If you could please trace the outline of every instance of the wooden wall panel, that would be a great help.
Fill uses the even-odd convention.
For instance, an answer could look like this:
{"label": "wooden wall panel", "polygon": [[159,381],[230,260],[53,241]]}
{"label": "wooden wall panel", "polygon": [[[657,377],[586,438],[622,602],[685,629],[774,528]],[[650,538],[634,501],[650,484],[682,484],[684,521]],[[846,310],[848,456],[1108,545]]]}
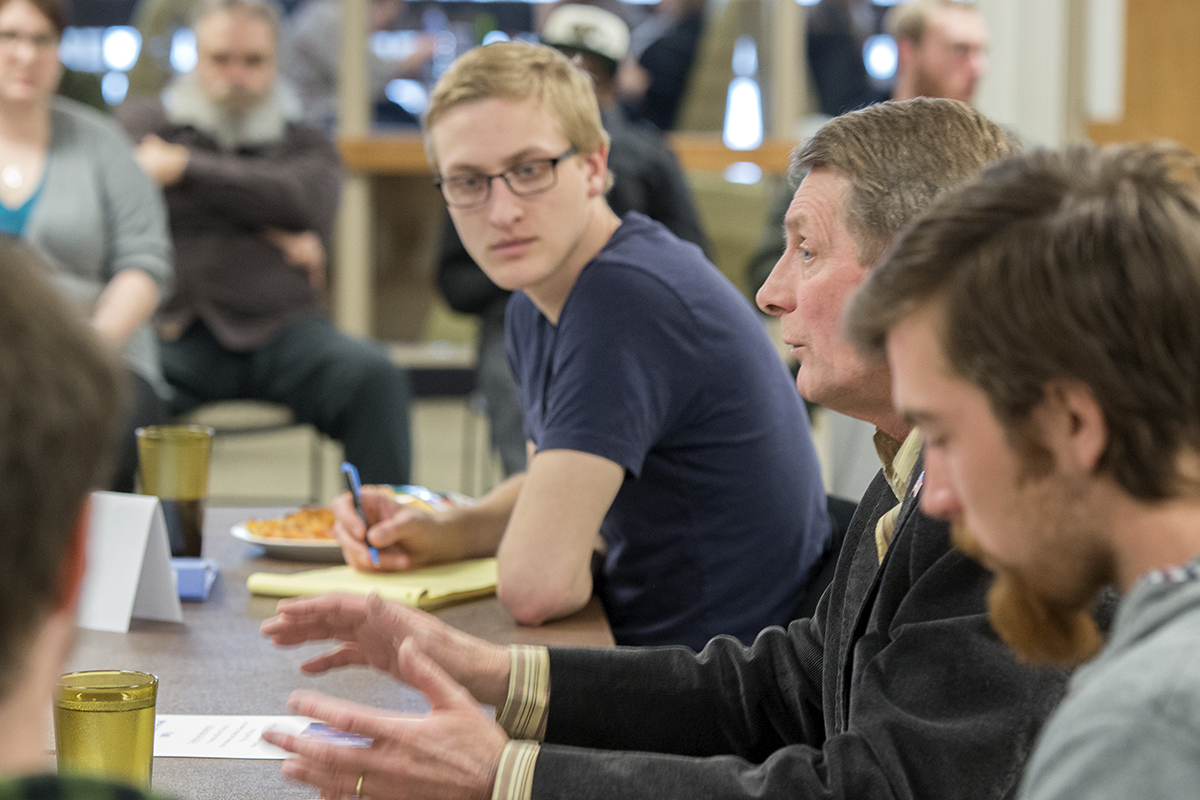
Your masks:
{"label": "wooden wall panel", "polygon": [[1088,136],[1097,143],[1166,138],[1178,141],[1196,152],[1200,152],[1200,3],[1195,0],[1127,0],[1126,41],[1125,113],[1123,119],[1111,124],[1092,124],[1088,126]]}

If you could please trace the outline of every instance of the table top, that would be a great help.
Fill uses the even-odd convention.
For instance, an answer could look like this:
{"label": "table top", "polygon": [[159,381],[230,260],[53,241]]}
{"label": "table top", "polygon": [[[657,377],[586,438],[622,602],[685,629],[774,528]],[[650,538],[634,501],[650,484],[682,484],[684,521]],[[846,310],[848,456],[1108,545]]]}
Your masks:
{"label": "table top", "polygon": [[[82,630],[67,669],[126,669],[148,671],[160,677],[157,713],[264,715],[287,714],[286,699],[295,688],[312,688],[337,697],[395,710],[420,711],[428,708],[422,695],[368,668],[344,668],[319,677],[300,674],[299,663],[330,647],[320,642],[289,649],[273,647],[258,631],[261,621],[274,614],[276,599],[250,595],[245,578],[257,571],[293,572],[321,565],[264,558],[261,549],[236,539],[228,533],[233,524],[255,517],[269,517],[289,512],[295,508],[209,508],[205,514],[203,555],[216,559],[221,570],[208,601],[184,604],[184,624],[134,620],[128,634]],[[312,788],[285,781],[279,774],[280,761],[155,758],[153,791],[182,800],[273,797],[282,800],[306,800],[315,796]],[[496,643],[526,643],[565,646],[613,646],[612,634],[596,598],[577,615],[536,628],[518,626],[494,597],[442,608],[435,613],[452,625]]]}

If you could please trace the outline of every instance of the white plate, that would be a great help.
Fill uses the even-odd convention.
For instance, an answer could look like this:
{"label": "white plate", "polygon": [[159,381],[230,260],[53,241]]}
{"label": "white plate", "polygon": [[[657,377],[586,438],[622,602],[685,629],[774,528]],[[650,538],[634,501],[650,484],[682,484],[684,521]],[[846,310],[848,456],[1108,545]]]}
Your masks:
{"label": "white plate", "polygon": [[252,534],[244,525],[238,524],[231,527],[231,534],[236,538],[264,548],[267,556],[286,560],[345,563],[342,552],[336,541],[286,539],[275,537],[262,537]]}

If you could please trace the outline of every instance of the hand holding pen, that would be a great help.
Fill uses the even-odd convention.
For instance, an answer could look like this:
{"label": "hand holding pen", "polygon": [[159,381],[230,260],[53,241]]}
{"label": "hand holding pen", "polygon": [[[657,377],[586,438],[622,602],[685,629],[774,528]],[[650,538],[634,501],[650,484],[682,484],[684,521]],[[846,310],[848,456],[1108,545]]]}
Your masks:
{"label": "hand holding pen", "polygon": [[344,462],[342,469],[348,492],[334,499],[331,505],[337,521],[334,529],[347,564],[363,571],[395,571],[460,559],[464,557],[455,546],[457,538],[448,533],[443,515],[400,502],[389,487],[362,486],[356,467]]}
{"label": "hand holding pen", "polygon": [[[364,526],[364,531],[369,530],[370,524],[366,516],[362,503],[362,487],[360,478],[356,467],[348,462],[342,462],[341,468],[357,514]],[[378,549],[367,541],[369,556],[373,565],[378,568],[380,564]]]}

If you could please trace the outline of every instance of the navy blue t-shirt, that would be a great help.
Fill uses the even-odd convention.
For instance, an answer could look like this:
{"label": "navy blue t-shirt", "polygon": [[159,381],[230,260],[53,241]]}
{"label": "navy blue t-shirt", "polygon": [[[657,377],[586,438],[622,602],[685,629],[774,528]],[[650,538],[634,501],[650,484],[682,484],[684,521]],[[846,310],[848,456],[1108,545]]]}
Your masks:
{"label": "navy blue t-shirt", "polygon": [[538,450],[569,449],[602,456],[624,467],[627,475],[599,530],[608,549],[597,586],[618,644],[650,645],[683,644],[699,649],[715,634],[728,633],[748,643],[767,625],[786,625],[803,597],[811,566],[824,549],[830,528],[819,468],[802,400],[750,304],[693,244],[682,242],[661,225],[631,211],[598,256],[583,269],[565,303],[557,326],[550,323],[523,292],[515,292],[506,311],[507,352],[522,396],[526,434]]}

